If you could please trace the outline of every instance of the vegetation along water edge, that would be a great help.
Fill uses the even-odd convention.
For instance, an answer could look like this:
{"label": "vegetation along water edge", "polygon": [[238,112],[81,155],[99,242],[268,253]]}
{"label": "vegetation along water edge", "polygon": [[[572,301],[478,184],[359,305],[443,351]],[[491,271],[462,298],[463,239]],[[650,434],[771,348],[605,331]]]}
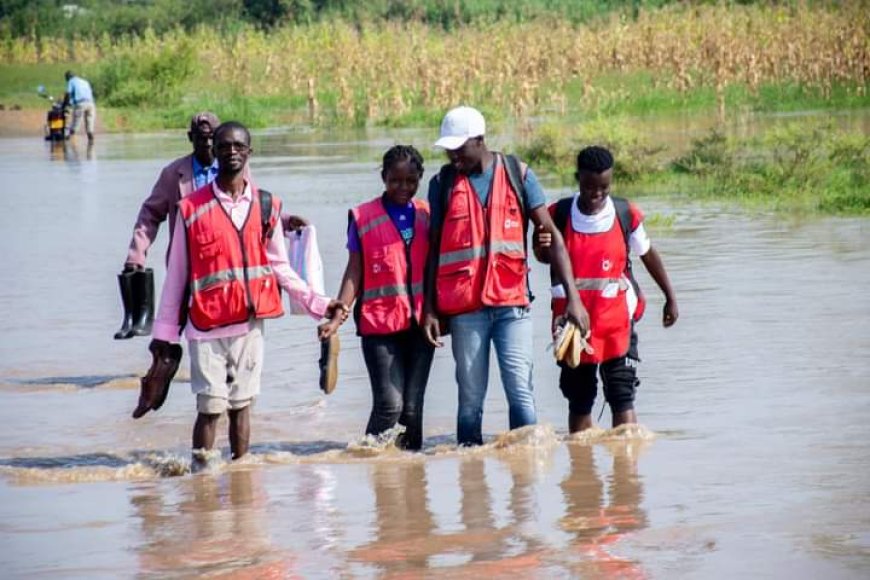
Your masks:
{"label": "vegetation along water edge", "polygon": [[[86,28],[29,30],[0,25],[0,104],[44,108],[33,90],[38,83],[61,93],[62,71],[71,66],[93,82],[106,130],[137,131],[180,127],[191,110],[212,109],[224,118],[239,118],[254,127],[300,124],[322,126],[435,126],[446,108],[462,102],[477,104],[493,122],[527,125],[520,147],[529,158],[560,174],[572,167],[566,157],[594,133],[620,151],[625,181],[645,190],[653,185],[710,196],[831,213],[868,213],[867,136],[826,122],[781,127],[750,138],[734,136],[722,128],[699,138],[686,150],[661,152],[653,139],[632,128],[632,116],[693,113],[713,115],[721,121],[746,112],[865,109],[870,68],[870,30],[864,2],[800,2],[692,3],[611,1],[581,10],[577,3],[528,0],[444,3],[420,0],[397,12],[390,2],[304,2],[272,4],[304,6],[289,12],[255,15],[254,3],[225,0],[225,17],[208,26],[177,12],[174,26],[164,25],[155,11],[150,25],[109,28],[93,22]],[[174,2],[163,0],[151,7],[165,9]]]}

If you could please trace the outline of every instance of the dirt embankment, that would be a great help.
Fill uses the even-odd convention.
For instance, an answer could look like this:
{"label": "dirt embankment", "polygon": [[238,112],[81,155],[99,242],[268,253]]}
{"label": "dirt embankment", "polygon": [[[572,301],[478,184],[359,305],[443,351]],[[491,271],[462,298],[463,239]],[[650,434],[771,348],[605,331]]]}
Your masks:
{"label": "dirt embankment", "polygon": [[7,137],[40,135],[44,134],[44,129],[47,111],[32,109],[27,110],[0,110],[0,137]]}

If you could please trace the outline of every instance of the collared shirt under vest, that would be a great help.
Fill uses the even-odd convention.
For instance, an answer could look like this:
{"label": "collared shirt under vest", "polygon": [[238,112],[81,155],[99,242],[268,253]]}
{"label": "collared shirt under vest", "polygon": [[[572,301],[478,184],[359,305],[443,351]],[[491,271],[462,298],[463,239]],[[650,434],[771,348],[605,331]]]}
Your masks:
{"label": "collared shirt under vest", "polygon": [[[209,184],[199,189],[179,202],[179,211],[185,227],[189,259],[189,282],[191,296],[189,318],[194,327],[203,331],[239,323],[254,318],[275,318],[283,314],[280,292],[266,253],[258,191],[254,190],[251,206],[246,221],[238,230],[213,192],[213,185]],[[274,224],[280,215],[280,201],[274,196],[270,221]]]}
{"label": "collared shirt under vest", "polygon": [[492,187],[484,207],[466,175],[457,174],[449,198],[441,232],[436,287],[436,304],[440,315],[455,315],[475,311],[485,306],[525,306],[529,304],[527,281],[527,263],[525,247],[525,220],[517,193],[513,191],[506,171],[499,155],[495,155]]}
{"label": "collared shirt under vest", "polygon": [[379,335],[395,333],[410,328],[412,318],[421,324],[423,301],[423,282],[429,246],[429,204],[423,200],[413,199],[415,211],[414,234],[410,244],[406,244],[386,210],[382,198],[378,197],[355,208],[351,212],[360,240],[363,265],[362,284],[357,320],[359,335]]}

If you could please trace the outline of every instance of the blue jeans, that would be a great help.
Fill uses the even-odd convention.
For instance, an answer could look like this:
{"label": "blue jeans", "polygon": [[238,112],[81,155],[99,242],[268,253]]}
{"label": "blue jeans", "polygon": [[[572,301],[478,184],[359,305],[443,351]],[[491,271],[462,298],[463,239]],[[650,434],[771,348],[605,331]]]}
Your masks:
{"label": "blue jeans", "polygon": [[456,378],[459,389],[458,396],[457,441],[459,445],[474,445],[483,443],[481,428],[484,402],[488,385],[490,350],[490,342],[494,344],[501,377],[509,407],[509,423],[511,429],[537,423],[532,381],[533,355],[532,337],[533,331],[529,307],[484,307],[478,311],[454,316],[450,319],[453,355],[456,365]]}

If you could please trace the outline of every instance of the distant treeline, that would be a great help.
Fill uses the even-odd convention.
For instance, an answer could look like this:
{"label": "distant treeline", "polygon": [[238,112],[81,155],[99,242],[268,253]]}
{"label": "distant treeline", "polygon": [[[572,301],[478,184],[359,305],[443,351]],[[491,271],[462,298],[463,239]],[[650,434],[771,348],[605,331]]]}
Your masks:
{"label": "distant treeline", "polygon": [[[383,21],[415,21],[449,30],[459,26],[505,21],[525,21],[540,18],[554,18],[577,24],[617,11],[631,17],[644,8],[653,8],[676,3],[676,0],[77,0],[0,0],[0,38],[31,37],[76,37],[95,38],[103,36],[139,35],[149,30],[159,34],[178,28],[192,30],[202,25],[232,28],[240,24],[250,24],[266,29],[292,24],[308,24],[319,21],[337,19],[359,24]],[[796,4],[799,0],[774,1],[766,0],[768,4]],[[680,4],[716,4],[715,0],[688,2],[684,0]],[[756,4],[751,0],[730,0],[734,4]]]}

